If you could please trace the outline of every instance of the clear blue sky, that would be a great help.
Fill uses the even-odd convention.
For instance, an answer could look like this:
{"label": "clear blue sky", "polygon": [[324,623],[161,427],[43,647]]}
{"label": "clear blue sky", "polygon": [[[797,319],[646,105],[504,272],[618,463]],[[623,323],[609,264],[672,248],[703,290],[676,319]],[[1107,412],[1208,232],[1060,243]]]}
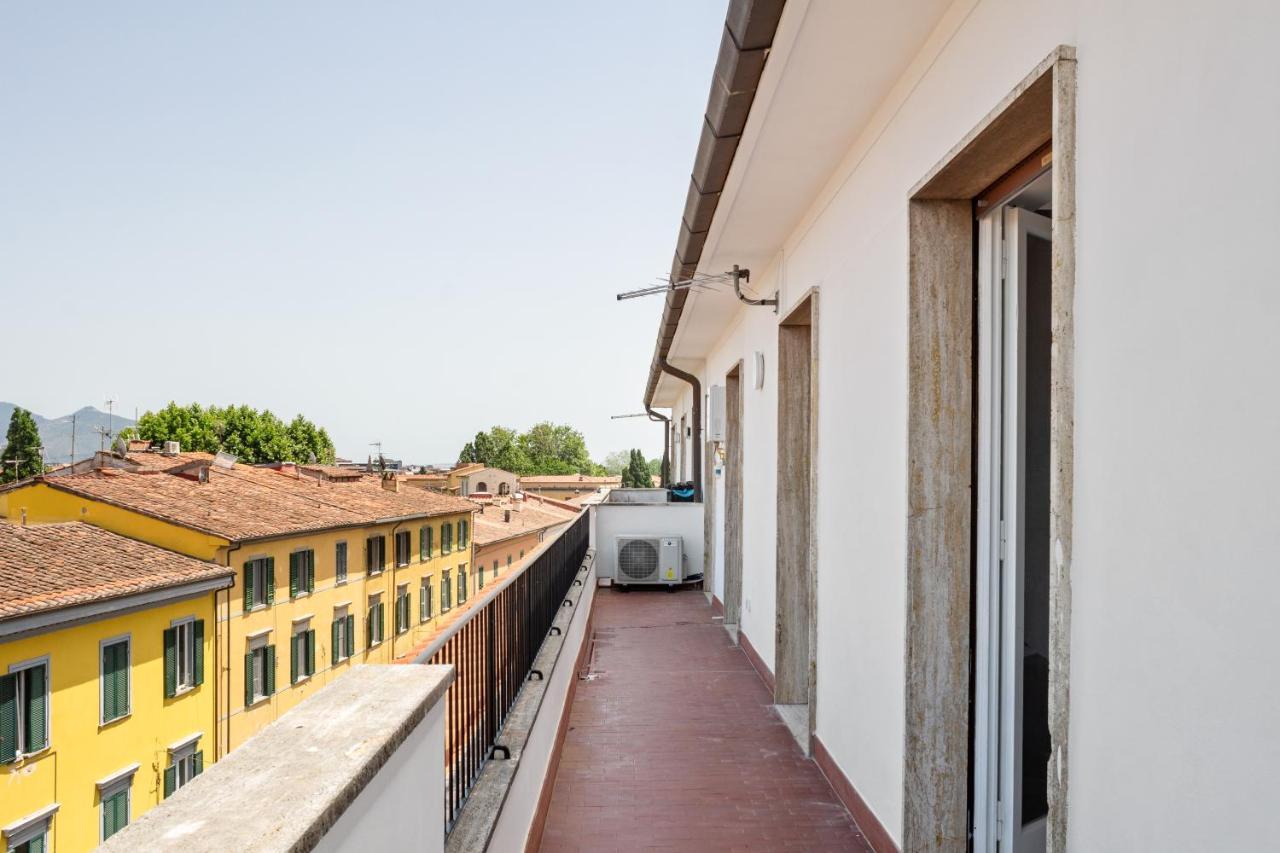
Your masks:
{"label": "clear blue sky", "polygon": [[610,421],[610,414],[639,411],[661,305],[659,296],[618,304],[613,295],[668,272],[726,7],[724,0],[349,3],[307,2],[142,3],[9,3],[0,8],[0,330],[9,364],[0,381],[0,397],[52,417],[114,397],[123,413],[179,402],[244,402],[289,417],[300,411],[331,430],[340,454],[362,458],[372,440],[409,461],[447,461],[476,430],[498,423],[522,428],[545,418],[579,427],[595,459],[633,445],[658,454],[662,431],[648,420]]}

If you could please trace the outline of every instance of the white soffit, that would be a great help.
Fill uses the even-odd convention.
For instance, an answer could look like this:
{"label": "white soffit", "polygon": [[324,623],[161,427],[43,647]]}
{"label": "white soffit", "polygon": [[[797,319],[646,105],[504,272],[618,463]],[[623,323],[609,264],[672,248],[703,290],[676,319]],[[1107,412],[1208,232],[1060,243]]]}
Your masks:
{"label": "white soffit", "polygon": [[[791,0],[785,11],[699,265],[700,273],[724,272],[735,263],[762,274],[816,198],[888,93],[926,42],[950,4],[947,0],[913,0],[891,3],[857,0]],[[703,359],[740,307],[732,293],[691,293],[670,351],[673,359]]]}

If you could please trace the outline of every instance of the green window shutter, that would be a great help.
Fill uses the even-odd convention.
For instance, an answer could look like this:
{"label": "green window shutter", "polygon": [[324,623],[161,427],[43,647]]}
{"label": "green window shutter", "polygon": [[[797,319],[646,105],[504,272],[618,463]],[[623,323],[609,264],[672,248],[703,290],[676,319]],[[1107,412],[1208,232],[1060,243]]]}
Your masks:
{"label": "green window shutter", "polygon": [[193,624],[193,683],[198,686],[204,682],[204,620],[195,620]]}
{"label": "green window shutter", "polygon": [[429,589],[424,585],[420,586],[419,613],[420,622],[426,621],[428,615],[429,597]]}
{"label": "green window shutter", "polygon": [[367,614],[366,623],[366,648],[370,647],[375,643],[374,634],[376,612],[375,608],[370,607]]}
{"label": "green window shutter", "polygon": [[0,764],[11,763],[16,759],[18,727],[17,700],[17,676],[13,675],[0,676]]}
{"label": "green window shutter", "polygon": [[348,615],[346,618],[347,626],[346,635],[347,649],[346,651],[348,656],[354,655],[355,648],[354,631],[354,615]]}
{"label": "green window shutter", "polygon": [[116,689],[115,685],[116,677],[116,644],[101,647],[101,656],[102,654],[100,683],[102,714],[103,722],[111,720],[118,716],[115,703]]}
{"label": "green window shutter", "polygon": [[26,736],[27,752],[35,752],[48,746],[47,729],[47,669],[43,664],[24,670],[23,674],[27,680],[27,703]]}
{"label": "green window shutter", "polygon": [[432,557],[433,553],[434,544],[433,540],[434,536],[434,528],[428,526],[426,529],[426,549],[428,558]]}
{"label": "green window shutter", "polygon": [[274,603],[275,584],[274,565],[274,558],[269,556],[266,560],[266,568],[267,587],[265,601],[269,605]]}
{"label": "green window shutter", "polygon": [[309,550],[307,553],[306,567],[307,565],[307,588],[308,592],[314,592],[315,588],[315,559],[313,550]]}
{"label": "green window shutter", "polygon": [[252,704],[254,700],[253,685],[253,653],[250,652],[245,655],[245,706],[247,707]]}
{"label": "green window shutter", "polygon": [[379,602],[378,607],[378,637],[381,642],[385,635],[385,602]]}
{"label": "green window shutter", "polygon": [[296,683],[298,679],[300,656],[299,641],[302,635],[293,635],[290,640],[290,683]]}
{"label": "green window shutter", "polygon": [[266,647],[266,680],[265,693],[269,696],[275,694],[276,660],[276,652],[275,645],[270,645]]}
{"label": "green window shutter", "polygon": [[309,629],[306,635],[306,642],[307,646],[306,655],[306,669],[308,675],[313,675],[315,671],[315,633],[314,629]]}
{"label": "green window shutter", "polygon": [[421,527],[419,533],[420,556],[419,554],[420,561],[424,561],[427,559],[426,546],[426,527]]}
{"label": "green window shutter", "polygon": [[339,647],[339,622],[336,618],[331,625],[331,662],[336,665],[340,660],[343,649]]}
{"label": "green window shutter", "polygon": [[177,770],[176,766],[170,766],[164,770],[164,799],[170,797],[176,789],[176,774]]}
{"label": "green window shutter", "polygon": [[176,658],[177,632],[176,628],[167,628],[163,633],[164,661],[164,690],[165,696],[170,698],[176,696],[177,682],[177,662]]}
{"label": "green window shutter", "polygon": [[193,778],[199,775],[203,772],[203,750],[198,750],[193,753],[192,760],[192,774]]}
{"label": "green window shutter", "polygon": [[102,835],[104,840],[114,834],[128,824],[127,808],[128,804],[128,788],[125,788],[102,801],[102,816],[103,828]]}
{"label": "green window shutter", "polygon": [[244,564],[244,601],[243,607],[246,612],[253,606],[254,593],[253,576],[253,561],[249,561]]}
{"label": "green window shutter", "polygon": [[289,583],[290,597],[293,598],[297,596],[299,588],[299,570],[300,554],[296,553],[289,554]]}

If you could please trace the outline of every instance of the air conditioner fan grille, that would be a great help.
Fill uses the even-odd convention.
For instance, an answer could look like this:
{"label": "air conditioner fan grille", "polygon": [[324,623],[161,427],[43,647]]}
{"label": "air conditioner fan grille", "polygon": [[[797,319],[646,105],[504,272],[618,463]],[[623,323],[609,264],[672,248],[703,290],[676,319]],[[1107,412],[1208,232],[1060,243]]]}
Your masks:
{"label": "air conditioner fan grille", "polygon": [[643,580],[654,576],[658,568],[658,549],[652,541],[646,540],[631,540],[624,543],[619,552],[619,569],[623,575],[632,580]]}

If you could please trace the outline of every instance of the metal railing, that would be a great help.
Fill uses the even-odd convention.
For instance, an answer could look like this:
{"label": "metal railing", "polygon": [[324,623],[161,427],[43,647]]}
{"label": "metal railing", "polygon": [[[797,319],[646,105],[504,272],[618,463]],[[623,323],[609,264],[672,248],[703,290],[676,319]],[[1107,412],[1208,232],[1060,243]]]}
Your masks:
{"label": "metal railing", "polygon": [[587,553],[589,541],[589,515],[585,510],[562,533],[531,556],[528,562],[476,605],[474,611],[447,631],[415,659],[415,663],[453,664],[458,675],[446,694],[445,795],[446,834],[451,831],[472,788],[494,750],[495,741],[526,679],[530,676],[533,662]]}

